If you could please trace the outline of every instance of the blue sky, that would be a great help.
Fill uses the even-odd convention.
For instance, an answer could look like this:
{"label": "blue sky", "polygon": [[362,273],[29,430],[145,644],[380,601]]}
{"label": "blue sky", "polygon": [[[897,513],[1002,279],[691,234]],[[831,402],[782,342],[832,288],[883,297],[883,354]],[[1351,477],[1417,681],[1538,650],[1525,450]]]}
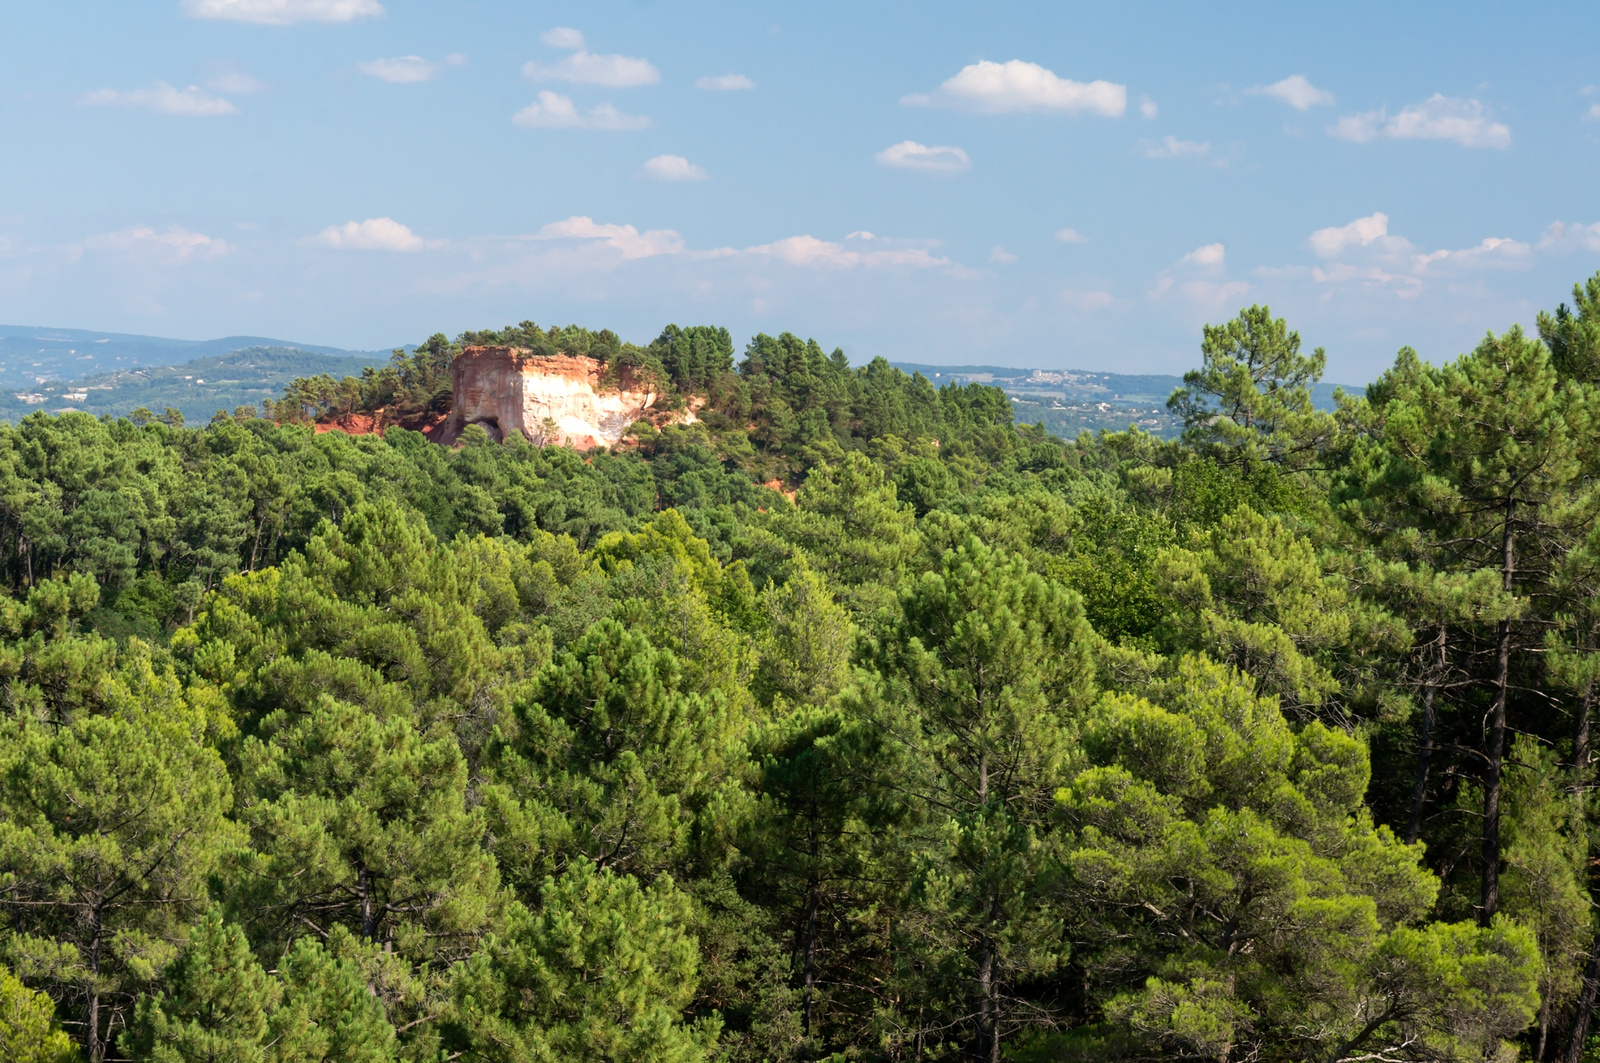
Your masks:
{"label": "blue sky", "polygon": [[6,61],[0,68],[0,321],[193,337],[251,333],[366,349],[520,320],[608,327],[642,343],[667,322],[727,324],[738,338],[789,329],[866,359],[1176,373],[1198,362],[1199,326],[1264,301],[1329,354],[1329,379],[1362,383],[1407,343],[1437,362],[1557,301],[1600,264],[1600,5],[1262,4],[752,3],[416,3],[405,0],[171,0],[11,2],[3,10]]}

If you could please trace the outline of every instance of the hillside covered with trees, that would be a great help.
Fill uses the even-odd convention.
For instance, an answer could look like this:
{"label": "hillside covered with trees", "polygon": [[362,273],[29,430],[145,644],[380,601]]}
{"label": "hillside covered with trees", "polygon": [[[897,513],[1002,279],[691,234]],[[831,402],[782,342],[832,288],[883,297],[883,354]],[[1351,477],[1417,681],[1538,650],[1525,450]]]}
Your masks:
{"label": "hillside covered with trees", "polygon": [[[1528,334],[1512,326],[1442,367],[1402,349],[1392,369],[1330,413],[1310,401],[1325,358],[1262,306],[1204,331],[1200,366],[1170,399],[1182,439],[1110,431],[1066,441],[1014,420],[999,388],[946,385],[789,336],[756,336],[738,358],[726,329],[670,327],[644,348],[579,328],[442,335],[360,377],[297,380],[273,406],[186,428],[173,419],[30,414],[0,437],[0,1058],[35,1061],[530,1063],[534,1061],[1310,1061],[1600,1060],[1594,711],[1600,650],[1600,275]],[[452,449],[398,425],[374,436],[312,432],[307,421],[382,408],[404,423],[449,409],[449,361],[461,344],[489,342],[589,355],[657,380],[675,404],[703,396],[698,424],[635,428],[624,446],[587,455],[469,429]]]}

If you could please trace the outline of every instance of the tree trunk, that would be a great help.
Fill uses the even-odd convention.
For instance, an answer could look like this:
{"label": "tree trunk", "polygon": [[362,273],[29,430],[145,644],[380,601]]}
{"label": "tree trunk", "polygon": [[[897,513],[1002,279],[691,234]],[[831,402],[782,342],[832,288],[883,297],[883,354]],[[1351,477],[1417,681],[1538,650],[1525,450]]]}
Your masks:
{"label": "tree trunk", "polygon": [[980,997],[980,1019],[976,1058],[985,1063],[1000,1063],[1001,1058],[997,1008],[994,998],[994,978],[995,942],[986,934],[981,941],[978,974]]}
{"label": "tree trunk", "polygon": [[803,1031],[808,1038],[812,1035],[812,1009],[815,978],[815,949],[819,901],[819,877],[817,871],[817,840],[813,831],[811,859],[811,870],[808,881],[808,903],[804,960]]}
{"label": "tree trunk", "polygon": [[1510,624],[1509,620],[1502,622],[1498,643],[1495,685],[1495,698],[1490,710],[1484,782],[1484,814],[1482,848],[1482,890],[1479,920],[1481,925],[1488,926],[1499,905],[1498,865],[1500,857],[1500,803],[1506,723],[1506,700],[1509,668]]}
{"label": "tree trunk", "polygon": [[1588,684],[1580,700],[1579,713],[1574,744],[1574,773],[1580,787],[1584,785],[1591,753],[1590,749],[1591,739],[1590,734],[1593,693],[1592,684]]}
{"label": "tree trunk", "polygon": [[246,572],[253,572],[258,559],[261,540],[267,515],[263,512],[260,518],[252,546],[252,550]]}
{"label": "tree trunk", "polygon": [[[1494,701],[1490,708],[1484,783],[1484,813],[1482,847],[1482,892],[1479,920],[1481,925],[1488,926],[1499,906],[1500,812],[1501,784],[1505,741],[1512,621],[1509,616],[1499,623],[1494,684]],[[1515,540],[1512,522],[1514,501],[1507,505],[1503,537],[1503,590],[1509,595],[1512,590],[1515,570]]]}
{"label": "tree trunk", "polygon": [[[1580,1063],[1588,1033],[1588,1029],[1600,991],[1600,931],[1593,939],[1569,1031],[1566,1049],[1562,1056],[1562,1063]],[[1593,695],[1593,682],[1586,684],[1580,703],[1579,716],[1574,744],[1573,773],[1573,786],[1581,793],[1589,781],[1590,729]],[[1593,651],[1594,631],[1592,627],[1586,632],[1585,649]]]}
{"label": "tree trunk", "polygon": [[1597,933],[1592,944],[1564,1055],[1561,1063],[1580,1063],[1588,1033],[1588,1029],[1600,991],[1600,933]]}
{"label": "tree trunk", "polygon": [[362,940],[368,942],[373,941],[375,930],[373,908],[371,876],[363,864],[358,864],[358,876],[357,887],[360,900],[362,927]]}
{"label": "tree trunk", "polygon": [[1437,636],[1439,669],[1430,676],[1424,692],[1423,703],[1423,716],[1419,738],[1418,757],[1410,814],[1405,840],[1408,845],[1414,843],[1419,836],[1433,751],[1436,722],[1435,700],[1438,684],[1442,677],[1445,655],[1446,630],[1441,623]]}
{"label": "tree trunk", "polygon": [[106,1052],[100,1038],[100,998],[98,977],[101,939],[101,923],[99,912],[93,914],[93,930],[89,950],[89,966],[92,983],[89,998],[85,1042],[89,1063],[101,1063]]}
{"label": "tree trunk", "polygon": [[[1580,700],[1574,743],[1573,770],[1575,786],[1581,790],[1586,785],[1591,751],[1591,721],[1594,684],[1592,680],[1585,684]],[[1594,653],[1594,629],[1592,625],[1586,630],[1583,645],[1586,653]]]}

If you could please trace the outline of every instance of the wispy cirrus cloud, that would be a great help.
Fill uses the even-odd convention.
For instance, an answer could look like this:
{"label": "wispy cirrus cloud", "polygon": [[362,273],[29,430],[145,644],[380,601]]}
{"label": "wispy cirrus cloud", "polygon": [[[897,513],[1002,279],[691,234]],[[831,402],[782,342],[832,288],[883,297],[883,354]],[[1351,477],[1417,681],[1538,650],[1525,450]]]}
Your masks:
{"label": "wispy cirrus cloud", "polygon": [[1461,249],[1442,249],[1415,256],[1418,273],[1437,265],[1472,268],[1515,269],[1528,268],[1532,263],[1533,246],[1528,243],[1505,237],[1488,237],[1475,246]]}
{"label": "wispy cirrus cloud", "polygon": [[138,226],[90,237],[84,241],[84,247],[94,250],[124,252],[154,252],[166,258],[181,262],[196,257],[211,258],[231,250],[225,240],[176,226],[171,226],[159,232],[149,226]]}
{"label": "wispy cirrus cloud", "polygon": [[286,25],[302,22],[342,23],[384,14],[384,7],[376,0],[184,0],[183,8],[188,15],[195,18],[239,21],[269,25]]}
{"label": "wispy cirrus cloud", "polygon": [[962,148],[951,146],[927,146],[909,139],[891,146],[875,154],[874,159],[881,165],[894,168],[910,169],[934,172],[958,172],[970,169],[970,158]]}
{"label": "wispy cirrus cloud", "polygon": [[1424,102],[1407,106],[1391,117],[1385,108],[1343,116],[1329,130],[1330,135],[1357,142],[1365,142],[1377,139],[1409,140],[1414,139],[1451,141],[1465,147],[1507,149],[1511,142],[1511,131],[1505,124],[1493,121],[1487,109],[1479,100],[1448,97],[1437,93]]}
{"label": "wispy cirrus cloud", "polygon": [[1539,249],[1559,252],[1577,250],[1600,252],[1600,223],[1587,225],[1558,222],[1553,223],[1542,233],[1537,245]]}
{"label": "wispy cirrus cloud", "polygon": [[522,128],[594,130],[599,131],[631,131],[648,127],[651,123],[650,118],[621,113],[611,103],[602,103],[581,112],[570,97],[546,90],[539,93],[537,99],[512,117],[512,122]]}
{"label": "wispy cirrus cloud", "polygon": [[952,261],[948,257],[932,255],[926,242],[886,241],[869,232],[859,231],[848,235],[843,242],[822,240],[809,235],[800,235],[746,248],[746,253],[775,259],[794,266],[839,270],[892,267],[927,268],[950,266]]}
{"label": "wispy cirrus cloud", "polygon": [[195,84],[180,90],[163,81],[159,81],[149,88],[128,90],[102,89],[85,94],[79,101],[83,106],[107,106],[146,110],[163,114],[187,117],[213,117],[236,114],[239,110],[230,100],[207,93]]}
{"label": "wispy cirrus cloud", "polygon": [[584,35],[575,28],[567,27],[555,27],[540,33],[539,38],[540,42],[548,46],[560,49],[586,49],[586,41]]}
{"label": "wispy cirrus cloud", "polygon": [[965,67],[930,93],[907,95],[900,102],[913,106],[933,106],[987,113],[1032,112],[1087,113],[1120,118],[1127,106],[1127,87],[1100,79],[1086,83],[1060,77],[1044,66],[1020,60],[1011,60],[1003,63],[984,60]]}
{"label": "wispy cirrus cloud", "polygon": [[1161,160],[1165,159],[1188,160],[1219,167],[1227,167],[1228,163],[1226,159],[1213,157],[1211,143],[1183,140],[1169,134],[1158,141],[1143,139],[1139,141],[1140,152],[1147,158]]}
{"label": "wispy cirrus cloud", "polygon": [[414,55],[379,59],[358,63],[357,68],[360,72],[387,82],[400,84],[424,82],[430,80],[449,66],[459,66],[465,62],[465,55],[453,54],[445,57],[442,62],[436,62]]}
{"label": "wispy cirrus cloud", "polygon": [[1304,112],[1315,106],[1331,106],[1336,102],[1333,93],[1315,87],[1305,76],[1296,74],[1269,85],[1255,86],[1244,90],[1244,95],[1260,95],[1274,98],[1297,110]]}
{"label": "wispy cirrus cloud", "polygon": [[654,180],[674,182],[709,180],[709,174],[701,167],[692,163],[684,156],[663,154],[649,159],[642,167],[643,173]]}
{"label": "wispy cirrus cloud", "polygon": [[913,269],[952,266],[950,259],[932,254],[930,241],[886,239],[864,231],[852,232],[841,241],[822,240],[806,233],[740,249],[724,247],[706,250],[691,250],[680,233],[672,229],[642,230],[631,224],[600,223],[587,216],[575,216],[545,225],[526,240],[538,242],[563,242],[608,249],[614,256],[589,260],[591,268],[603,269],[625,262],[668,256],[680,256],[687,261],[748,257],[805,269],[830,270],[874,269],[904,267]]}
{"label": "wispy cirrus cloud", "polygon": [[684,253],[685,249],[683,238],[677,231],[665,229],[641,231],[631,224],[622,225],[598,223],[588,216],[574,216],[563,220],[546,224],[531,238],[540,241],[568,240],[600,243],[621,253],[622,259],[629,260]]}
{"label": "wispy cirrus cloud", "polygon": [[589,84],[613,88],[624,88],[655,84],[660,80],[659,70],[648,60],[616,54],[598,54],[587,52],[584,36],[572,28],[558,27],[541,34],[540,41],[550,47],[573,50],[571,54],[554,63],[544,64],[532,59],[522,66],[522,75],[530,80],[555,80],[578,84]]}
{"label": "wispy cirrus cloud", "polygon": [[717,91],[746,91],[755,89],[755,83],[748,77],[742,74],[734,73],[714,76],[709,75],[698,78],[694,83],[696,88],[704,90]]}
{"label": "wispy cirrus cloud", "polygon": [[379,217],[358,222],[351,221],[339,226],[330,226],[308,239],[308,243],[339,250],[384,251],[409,253],[421,250],[429,244],[406,226],[388,217]]}

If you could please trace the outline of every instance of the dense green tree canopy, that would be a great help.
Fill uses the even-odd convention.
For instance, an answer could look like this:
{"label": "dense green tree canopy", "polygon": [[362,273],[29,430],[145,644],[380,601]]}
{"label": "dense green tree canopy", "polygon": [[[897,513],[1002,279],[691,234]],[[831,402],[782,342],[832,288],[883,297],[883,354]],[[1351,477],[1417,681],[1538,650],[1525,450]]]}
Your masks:
{"label": "dense green tree canopy", "polygon": [[[272,408],[186,429],[177,418],[34,414],[0,431],[0,1057],[32,1063],[530,1063],[548,1061],[1202,1060],[1229,1063],[1598,1059],[1600,844],[1592,716],[1600,675],[1600,424],[1594,416],[1600,276],[1526,333],[1513,326],[1439,367],[1403,349],[1391,370],[1329,415],[1309,403],[1326,358],[1262,306],[1204,331],[1198,368],[1171,401],[1189,429],[1177,442],[1130,431],[1064,440],[1015,421],[1004,392],[979,385],[943,387],[788,333],[754,336],[739,357],[725,328],[670,325],[646,346],[571,325],[437,335],[360,378],[298,380]],[[452,358],[472,343],[596,357],[615,380],[647,378],[687,423],[634,426],[618,447],[585,453],[472,431],[447,449],[422,434],[450,408]],[[352,435],[307,423],[381,414],[381,434]]]}

